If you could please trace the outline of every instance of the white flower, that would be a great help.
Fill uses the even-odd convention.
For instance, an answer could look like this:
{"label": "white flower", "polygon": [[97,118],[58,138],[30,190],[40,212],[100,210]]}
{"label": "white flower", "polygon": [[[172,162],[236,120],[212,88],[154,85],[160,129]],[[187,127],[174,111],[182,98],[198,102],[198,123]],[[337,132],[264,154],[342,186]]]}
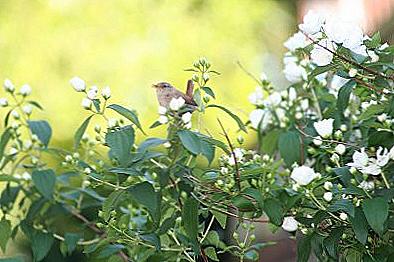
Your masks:
{"label": "white flower", "polygon": [[346,149],[345,145],[341,144],[338,144],[335,148],[336,153],[340,154],[338,155],[343,155],[345,153]]}
{"label": "white flower", "polygon": [[107,124],[109,128],[113,128],[117,126],[118,124],[118,120],[115,118],[112,118],[108,119],[108,120]]}
{"label": "white flower", "polygon": [[30,173],[26,172],[24,172],[21,177],[22,179],[27,180],[31,180],[31,176]]}
{"label": "white flower", "polygon": [[229,172],[228,168],[224,167],[222,167],[220,171],[221,174],[228,174],[228,170]]}
{"label": "white flower", "polygon": [[311,182],[316,178],[318,177],[318,176],[312,168],[305,166],[302,166],[294,168],[291,174],[291,178],[300,185],[307,185]]}
{"label": "white flower", "polygon": [[84,109],[90,109],[92,104],[92,101],[91,100],[87,98],[83,98],[81,104]]}
{"label": "white flower", "polygon": [[308,99],[304,99],[300,101],[300,105],[303,110],[306,111],[309,107],[309,101]]}
{"label": "white flower", "polygon": [[278,106],[282,100],[281,94],[278,92],[273,92],[266,100],[265,99],[263,104],[267,106]]}
{"label": "white flower", "polygon": [[5,98],[0,98],[0,106],[3,107],[7,107],[8,105],[8,100]]}
{"label": "white flower", "polygon": [[389,45],[387,42],[385,43],[379,47],[379,50],[383,51],[384,50],[389,47]]}
{"label": "white flower", "polygon": [[12,92],[10,93],[14,92],[15,88],[13,83],[10,81],[12,80],[6,79],[5,78],[4,83],[3,85],[6,92]]}
{"label": "white flower", "polygon": [[30,105],[27,105],[23,106],[22,110],[25,114],[30,115],[32,112],[32,106]]}
{"label": "white flower", "polygon": [[298,222],[294,217],[290,216],[288,217],[284,217],[283,223],[281,227],[286,231],[291,232],[293,232],[297,230],[298,228]]}
{"label": "white flower", "polygon": [[27,140],[25,140],[23,146],[25,150],[26,150],[30,149],[33,145],[33,142],[29,139]]}
{"label": "white flower", "polygon": [[244,155],[244,151],[240,148],[235,148],[234,151],[235,157],[236,155],[237,160],[242,160]]}
{"label": "white flower", "polygon": [[18,153],[19,152],[18,149],[17,149],[13,147],[11,149],[10,147],[9,154],[10,155],[14,155]]}
{"label": "white flower", "polygon": [[161,115],[158,119],[159,123],[164,124],[166,124],[168,121],[168,117],[163,115]]}
{"label": "white flower", "polygon": [[394,146],[390,149],[389,153],[389,157],[393,160],[394,160]]}
{"label": "white flower", "polygon": [[347,214],[342,212],[342,214],[341,212],[339,216],[341,220],[347,220],[348,216]]}
{"label": "white flower", "polygon": [[324,119],[313,124],[315,129],[320,136],[324,138],[326,138],[330,137],[333,131],[333,127],[334,119],[330,118],[331,119]]}
{"label": "white flower", "polygon": [[11,113],[12,117],[15,119],[19,119],[20,117],[19,113],[15,110],[14,109]]}
{"label": "white flower", "polygon": [[333,197],[333,193],[331,192],[325,192],[323,196],[323,199],[328,202],[330,202],[331,201]]}
{"label": "white flower", "polygon": [[325,188],[323,189],[330,190],[331,190],[333,186],[332,182],[326,181],[323,186]]}
{"label": "white flower", "polygon": [[367,50],[367,52],[368,56],[372,59],[371,60],[372,63],[377,62],[379,61],[379,57],[375,52],[371,50]]}
{"label": "white flower", "polygon": [[311,52],[311,58],[312,62],[319,66],[323,66],[327,65],[331,63],[333,59],[333,54],[324,48],[325,47],[332,51],[336,50],[335,49],[334,46],[331,41],[327,39],[324,39],[320,41],[318,45],[316,44]]}
{"label": "white flower", "polygon": [[162,115],[166,114],[167,110],[167,108],[162,106],[159,106],[158,108],[158,112],[161,116]]}
{"label": "white flower", "polygon": [[69,81],[73,88],[78,92],[80,92],[85,91],[86,87],[85,81],[80,78],[76,76],[74,77]]}
{"label": "white flower", "polygon": [[90,87],[87,93],[87,97],[92,100],[96,98],[98,92],[98,88],[97,86],[93,86],[91,87]]}
{"label": "white flower", "polygon": [[305,69],[301,66],[300,66],[293,62],[290,62],[285,65],[285,69],[283,71],[287,80],[292,83],[297,83],[303,80],[304,79],[306,79],[306,74],[307,76]]}
{"label": "white flower", "polygon": [[358,69],[352,68],[351,68],[348,73],[350,77],[355,77],[356,76],[358,71],[356,70]]}
{"label": "white flower", "polygon": [[288,95],[289,101],[293,101],[296,100],[297,96],[297,93],[294,87],[290,87],[288,91]]}
{"label": "white flower", "polygon": [[251,93],[248,98],[249,98],[250,103],[252,103],[254,105],[263,105],[264,95],[262,91],[261,87],[256,87],[256,88],[255,92]]}
{"label": "white flower", "polygon": [[380,122],[384,122],[387,118],[387,114],[386,113],[382,113],[384,114],[379,114],[381,115],[377,116],[378,121]]}
{"label": "white flower", "polygon": [[166,148],[170,148],[171,147],[171,143],[170,142],[166,142],[162,145]]}
{"label": "white flower", "polygon": [[181,97],[177,97],[179,98],[172,98],[172,100],[170,102],[169,106],[171,110],[176,111],[180,109],[185,103],[185,100]]}
{"label": "white flower", "polygon": [[373,181],[363,181],[359,184],[358,188],[359,187],[367,191],[369,191],[373,190],[375,186]]}
{"label": "white flower", "polygon": [[186,124],[190,122],[191,120],[192,114],[189,112],[188,112],[182,115],[182,121]]}
{"label": "white flower", "polygon": [[103,88],[101,94],[103,98],[107,100],[108,99],[111,97],[111,92],[110,87],[107,86]]}
{"label": "white flower", "polygon": [[[388,151],[386,148],[379,147],[376,153],[376,164],[381,167],[385,166],[388,162],[390,158]],[[382,152],[383,150],[383,154]]]}
{"label": "white flower", "polygon": [[323,142],[320,136],[318,136],[313,139],[313,143],[317,146],[323,145],[322,144]]}
{"label": "white flower", "polygon": [[352,157],[353,161],[352,163],[348,163],[347,166],[349,166],[357,168],[361,168],[365,167],[368,163],[369,159],[367,154],[365,152],[365,148],[361,148],[361,150],[360,151],[356,151],[354,152]]}
{"label": "white flower", "polygon": [[193,123],[189,122],[185,124],[185,128],[187,129],[191,129],[192,125],[192,124]]}
{"label": "white flower", "polygon": [[86,174],[90,174],[91,173],[91,169],[88,167],[87,166],[84,170],[85,175]]}
{"label": "white flower", "polygon": [[284,44],[285,47],[291,51],[295,51],[296,49],[305,47],[308,43],[306,36],[301,32],[297,32],[287,40]]}
{"label": "white flower", "polygon": [[325,20],[325,18],[318,13],[312,10],[310,10],[304,17],[303,19],[303,23],[299,25],[299,28],[304,32],[307,34],[314,34],[320,31],[321,28]]}
{"label": "white flower", "polygon": [[370,163],[366,166],[362,168],[361,169],[360,171],[364,174],[369,174],[375,176],[379,175],[381,173],[381,169],[379,165],[377,164],[375,159],[370,159]]}
{"label": "white flower", "polygon": [[253,128],[258,129],[260,123],[260,128],[263,130],[268,126],[271,120],[272,116],[272,115],[270,112],[270,111],[263,109],[258,109],[254,110],[250,113],[249,118],[250,121]]}
{"label": "white flower", "polygon": [[24,84],[20,89],[19,93],[23,96],[27,96],[31,94],[32,89],[31,89],[30,85],[26,84]]}

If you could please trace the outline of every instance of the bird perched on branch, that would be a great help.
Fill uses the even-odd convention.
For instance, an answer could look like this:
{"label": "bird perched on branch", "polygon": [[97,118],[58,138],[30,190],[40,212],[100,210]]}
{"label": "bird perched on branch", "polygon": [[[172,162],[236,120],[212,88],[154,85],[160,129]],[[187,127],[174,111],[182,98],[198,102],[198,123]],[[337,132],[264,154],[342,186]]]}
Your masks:
{"label": "bird perched on branch", "polygon": [[186,111],[193,111],[197,108],[197,104],[194,100],[193,97],[193,93],[194,85],[192,80],[188,80],[187,84],[186,93],[184,93],[178,90],[170,84],[166,82],[161,82],[153,85],[152,87],[156,89],[157,97],[159,104],[164,107],[169,108],[170,103],[172,99],[181,97],[185,100],[185,104],[188,110]]}

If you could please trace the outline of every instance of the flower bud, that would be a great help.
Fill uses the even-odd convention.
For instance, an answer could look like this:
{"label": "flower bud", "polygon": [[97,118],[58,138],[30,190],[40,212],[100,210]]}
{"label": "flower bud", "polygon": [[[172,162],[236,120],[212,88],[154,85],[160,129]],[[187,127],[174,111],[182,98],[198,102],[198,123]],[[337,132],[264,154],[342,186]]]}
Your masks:
{"label": "flower bud", "polygon": [[15,90],[15,88],[12,82],[10,81],[12,80],[6,79],[5,78],[4,83],[3,85],[6,92],[13,93]]}
{"label": "flower bud", "polygon": [[0,98],[0,107],[7,107],[8,105],[8,100],[5,98]]}
{"label": "flower bud", "polygon": [[27,96],[31,94],[32,89],[31,88],[28,84],[24,84],[20,89],[19,93],[23,96]]}
{"label": "flower bud", "polygon": [[81,104],[84,109],[89,110],[91,109],[92,102],[91,100],[87,98],[83,98]]}
{"label": "flower bud", "polygon": [[96,133],[100,133],[101,131],[101,126],[97,124],[96,124],[94,128],[94,129]]}
{"label": "flower bud", "polygon": [[243,136],[239,135],[237,138],[237,142],[240,144],[243,144],[244,143],[244,139]]}
{"label": "flower bud", "polygon": [[344,124],[343,123],[340,127],[340,129],[342,132],[346,132],[347,130],[347,126]]}
{"label": "flower bud", "polygon": [[348,73],[350,77],[355,77],[357,74],[357,69],[351,68]]}
{"label": "flower bud", "polygon": [[30,105],[25,105],[24,107],[23,105],[22,111],[27,115],[31,115],[32,111],[32,106]]}
{"label": "flower bud", "polygon": [[71,79],[70,78],[70,83],[74,89],[78,92],[82,92],[85,91],[86,87],[85,81],[80,78],[76,76]]}
{"label": "flower bud", "polygon": [[17,120],[17,119],[21,118],[20,117],[19,113],[15,110],[14,109],[11,113],[12,117]]}
{"label": "flower bud", "polygon": [[111,96],[111,91],[109,87],[107,86],[102,89],[102,93],[101,93],[103,98],[106,100],[108,100]]}

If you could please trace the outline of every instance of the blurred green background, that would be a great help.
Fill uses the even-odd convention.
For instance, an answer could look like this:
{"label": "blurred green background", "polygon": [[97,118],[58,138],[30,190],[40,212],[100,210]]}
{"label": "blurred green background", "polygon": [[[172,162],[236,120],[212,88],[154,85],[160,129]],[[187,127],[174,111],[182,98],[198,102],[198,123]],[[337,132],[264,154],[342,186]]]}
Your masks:
{"label": "blurred green background", "polygon": [[[88,114],[80,105],[83,94],[75,93],[68,82],[70,78],[77,75],[87,81],[88,85],[110,86],[113,94],[112,102],[137,110],[146,130],[157,118],[157,103],[151,83],[166,81],[183,90],[191,74],[182,70],[191,66],[193,61],[202,56],[207,57],[221,76],[215,77],[210,85],[217,94],[217,103],[226,105],[245,121],[252,107],[247,98],[257,85],[235,64],[239,60],[249,70],[257,75],[266,68],[280,70],[283,41],[295,30],[294,1],[244,0],[132,0],[103,1],[99,0],[18,0],[14,1],[0,0],[0,81],[8,77],[18,87],[27,82],[34,88],[32,98],[38,100],[45,107],[45,111],[32,116],[49,120],[54,130],[53,140],[56,144],[71,145],[73,133]],[[205,127],[212,131],[213,135],[219,135],[216,119],[218,112],[213,110],[204,117]],[[221,118],[229,129],[236,130],[236,125],[224,114]],[[152,136],[164,135],[165,128],[158,128],[147,133]],[[0,97],[5,95],[1,89]],[[4,109],[0,116],[4,117]]]}

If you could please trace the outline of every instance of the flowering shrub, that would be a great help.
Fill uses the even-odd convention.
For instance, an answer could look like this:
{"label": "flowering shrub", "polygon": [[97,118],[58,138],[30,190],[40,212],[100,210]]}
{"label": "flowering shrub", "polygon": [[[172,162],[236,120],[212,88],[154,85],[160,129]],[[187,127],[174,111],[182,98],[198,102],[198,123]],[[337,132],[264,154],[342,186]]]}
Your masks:
{"label": "flowering shrub", "polygon": [[[292,234],[299,232],[297,261],[307,261],[312,252],[322,261],[338,260],[349,261],[390,261],[394,256],[393,249],[394,143],[393,48],[381,43],[379,33],[367,38],[357,26],[325,19],[310,11],[300,26],[300,30],[284,44],[289,50],[284,59],[284,74],[291,83],[289,88],[278,92],[265,77],[258,81],[257,91],[248,98],[257,108],[250,113],[249,121],[245,123],[227,108],[213,103],[216,95],[210,85],[211,77],[218,74],[204,58],[197,60],[189,70],[196,87],[193,95],[197,105],[196,117],[215,109],[223,110],[237,123],[240,132],[257,131],[259,146],[258,151],[244,149],[242,136],[232,142],[220,119],[217,124],[223,129],[220,139],[202,131],[199,118],[197,128],[193,128],[193,116],[183,98],[173,98],[168,108],[158,107],[158,119],[150,128],[166,126],[167,138],[146,137],[136,112],[120,105],[111,103],[111,88],[87,87],[85,81],[77,77],[70,79],[71,86],[84,96],[81,104],[88,116],[75,133],[73,148],[53,148],[50,143],[52,131],[48,121],[32,119],[33,110],[43,110],[39,103],[29,100],[31,86],[23,85],[18,92],[10,79],[3,82],[8,98],[0,98],[0,105],[7,110],[0,142],[0,181],[6,184],[1,196],[0,247],[5,252],[8,240],[20,232],[29,238],[34,261],[42,261],[53,246],[58,246],[64,257],[78,251],[91,258],[107,261],[217,261],[225,252],[241,260],[258,261],[260,249],[275,243],[257,241],[253,229],[261,224],[270,223],[275,231],[281,227]],[[230,239],[223,238],[223,230],[228,230],[228,218],[236,219],[237,226]],[[93,120],[104,118],[107,126],[93,125]],[[134,141],[138,132],[144,139],[139,145]],[[119,115],[117,119],[108,117],[109,109]],[[213,165],[217,150],[221,155]],[[203,156],[208,162],[196,161]]]}

